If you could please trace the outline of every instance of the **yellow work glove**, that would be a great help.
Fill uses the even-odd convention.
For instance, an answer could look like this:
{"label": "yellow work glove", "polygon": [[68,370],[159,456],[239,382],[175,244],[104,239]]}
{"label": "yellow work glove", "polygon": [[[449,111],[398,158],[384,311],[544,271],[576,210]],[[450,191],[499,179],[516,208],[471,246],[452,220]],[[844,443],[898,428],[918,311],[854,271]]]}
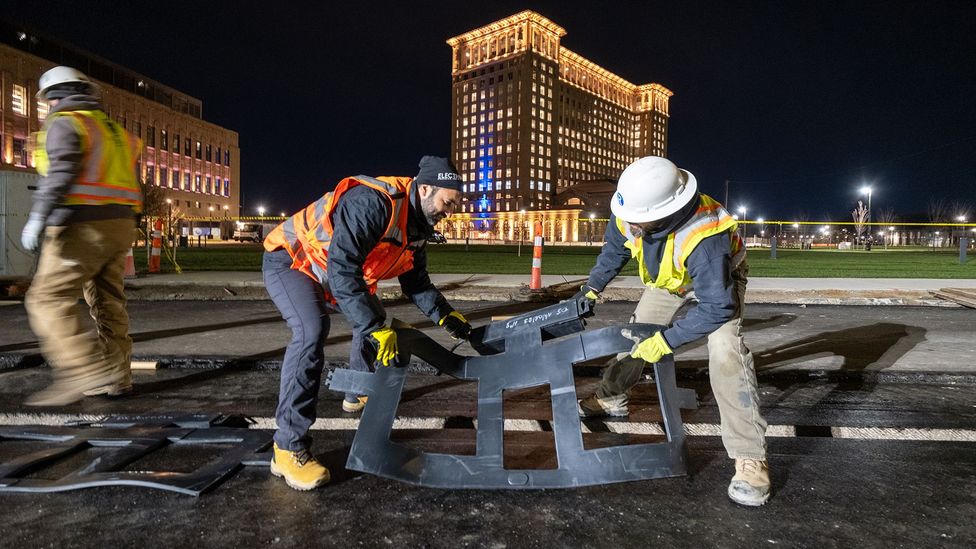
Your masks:
{"label": "yellow work glove", "polygon": [[631,357],[641,359],[649,363],[657,363],[666,355],[674,353],[659,330],[652,336],[643,340],[639,340],[636,336],[632,337],[629,330],[623,330],[622,333],[627,337],[635,340],[635,344],[631,350]]}
{"label": "yellow work glove", "polygon": [[444,327],[453,339],[467,339],[470,334],[472,327],[462,314],[456,311],[452,311],[449,315],[443,317],[439,320],[438,324]]}
{"label": "yellow work glove", "polygon": [[370,336],[377,350],[376,357],[376,361],[382,364],[382,366],[390,366],[396,364],[398,351],[397,338],[397,334],[392,328],[384,326],[372,332]]}

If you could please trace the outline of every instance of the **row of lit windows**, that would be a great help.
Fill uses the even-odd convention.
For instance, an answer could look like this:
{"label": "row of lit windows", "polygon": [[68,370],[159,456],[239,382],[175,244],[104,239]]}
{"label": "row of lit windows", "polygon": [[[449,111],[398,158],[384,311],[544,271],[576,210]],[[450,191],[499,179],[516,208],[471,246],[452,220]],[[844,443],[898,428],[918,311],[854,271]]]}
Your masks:
{"label": "row of lit windows", "polygon": [[191,177],[191,172],[183,172],[182,180],[177,169],[169,170],[163,166],[158,169],[158,178],[155,167],[147,164],[145,175],[146,182],[158,186],[190,192],[218,195],[226,197],[230,197],[230,179],[222,179],[208,175],[204,177],[200,174],[196,174]]}

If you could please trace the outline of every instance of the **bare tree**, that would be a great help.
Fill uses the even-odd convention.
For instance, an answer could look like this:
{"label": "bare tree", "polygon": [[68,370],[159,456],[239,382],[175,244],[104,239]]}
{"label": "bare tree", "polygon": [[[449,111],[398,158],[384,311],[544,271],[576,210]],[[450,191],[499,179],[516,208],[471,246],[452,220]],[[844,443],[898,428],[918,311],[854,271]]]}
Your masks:
{"label": "bare tree", "polygon": [[894,208],[890,206],[883,208],[878,210],[878,222],[888,225],[894,224],[896,220],[897,216],[895,215]]}
{"label": "bare tree", "polygon": [[852,217],[854,222],[855,234],[856,238],[863,243],[863,239],[861,235],[865,227],[865,223],[867,222],[868,214],[867,208],[860,199],[857,203],[857,207],[852,212]]}
{"label": "bare tree", "polygon": [[929,200],[927,211],[928,221],[931,223],[942,223],[946,222],[949,215],[949,208],[945,198],[933,198]]}

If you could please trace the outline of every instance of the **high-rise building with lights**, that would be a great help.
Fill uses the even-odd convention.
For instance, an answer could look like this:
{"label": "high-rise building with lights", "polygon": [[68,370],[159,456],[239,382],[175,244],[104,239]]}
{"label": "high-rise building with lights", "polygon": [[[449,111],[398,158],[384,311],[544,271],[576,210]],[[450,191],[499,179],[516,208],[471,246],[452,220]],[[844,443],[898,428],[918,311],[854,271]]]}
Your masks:
{"label": "high-rise building with lights", "polygon": [[[672,92],[658,83],[635,85],[560,45],[565,29],[535,12],[525,11],[447,40],[452,49],[452,156],[465,181],[463,213],[475,219],[488,216],[502,220],[524,210],[538,212],[548,210],[577,210],[562,217],[578,219],[581,210],[608,207],[604,199],[601,205],[585,204],[586,192],[570,192],[575,187],[592,189],[601,185],[608,190],[631,161],[646,155],[667,156],[668,104]],[[556,222],[551,233],[557,240],[577,240],[578,230],[560,230]],[[512,231],[499,227],[495,231],[503,235]]]}
{"label": "high-rise building with lights", "polygon": [[237,133],[203,120],[202,101],[81,49],[0,19],[0,169],[33,171],[32,135],[41,128],[49,110],[46,102],[35,98],[38,79],[42,73],[56,65],[63,64],[79,69],[97,82],[102,90],[102,100],[108,115],[143,140],[145,147],[139,167],[141,176],[161,189],[179,216],[225,218],[239,215],[240,193],[240,151]]}

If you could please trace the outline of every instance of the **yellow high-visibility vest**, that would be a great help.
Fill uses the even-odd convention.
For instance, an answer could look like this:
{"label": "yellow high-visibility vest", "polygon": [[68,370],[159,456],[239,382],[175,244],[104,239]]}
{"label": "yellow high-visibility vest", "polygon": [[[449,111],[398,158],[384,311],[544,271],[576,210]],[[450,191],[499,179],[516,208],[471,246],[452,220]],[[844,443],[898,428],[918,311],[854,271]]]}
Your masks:
{"label": "yellow high-visibility vest", "polygon": [[46,134],[52,123],[58,118],[67,117],[72,121],[82,141],[83,158],[80,171],[66,193],[62,202],[65,205],[102,205],[117,204],[129,206],[137,213],[142,211],[143,198],[136,171],[136,163],[142,147],[141,141],[113,121],[101,110],[89,111],[63,111],[49,115],[42,130],[38,133],[35,160],[36,169],[41,176],[46,176],[51,165],[46,150]]}
{"label": "yellow high-visibility vest", "polygon": [[621,234],[626,238],[625,247],[629,249],[632,257],[637,259],[640,278],[645,285],[665,289],[675,295],[683,295],[691,289],[692,281],[686,267],[687,259],[702,240],[708,237],[727,232],[731,241],[732,269],[736,268],[745,259],[746,251],[741,238],[736,231],[737,222],[722,205],[707,195],[702,194],[699,207],[688,221],[668,235],[657,277],[652,279],[643,257],[642,238],[632,236],[629,223],[617,218],[616,225]]}

